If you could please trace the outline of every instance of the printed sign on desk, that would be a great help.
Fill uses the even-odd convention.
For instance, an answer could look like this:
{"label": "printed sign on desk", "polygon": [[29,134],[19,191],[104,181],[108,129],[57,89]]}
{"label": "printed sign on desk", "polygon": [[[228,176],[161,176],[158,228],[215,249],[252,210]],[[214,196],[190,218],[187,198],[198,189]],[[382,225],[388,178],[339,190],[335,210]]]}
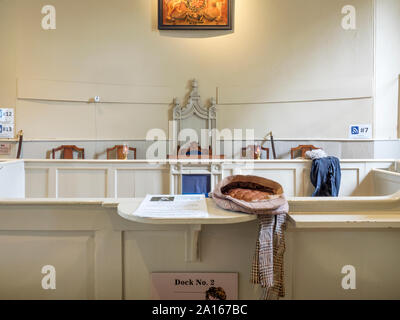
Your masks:
{"label": "printed sign on desk", "polygon": [[369,125],[351,125],[349,131],[349,138],[352,139],[372,139],[372,125],[368,124]]}
{"label": "printed sign on desk", "polygon": [[155,300],[238,300],[238,273],[152,273],[152,299]]}

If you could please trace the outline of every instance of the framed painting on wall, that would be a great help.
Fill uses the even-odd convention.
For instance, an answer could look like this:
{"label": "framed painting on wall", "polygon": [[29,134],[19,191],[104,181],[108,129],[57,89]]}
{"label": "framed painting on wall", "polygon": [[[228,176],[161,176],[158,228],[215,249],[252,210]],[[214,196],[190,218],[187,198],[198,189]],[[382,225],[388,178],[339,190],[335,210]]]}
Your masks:
{"label": "framed painting on wall", "polygon": [[232,30],[232,26],[233,0],[159,0],[158,16],[159,20],[158,27],[161,30],[202,30]]}

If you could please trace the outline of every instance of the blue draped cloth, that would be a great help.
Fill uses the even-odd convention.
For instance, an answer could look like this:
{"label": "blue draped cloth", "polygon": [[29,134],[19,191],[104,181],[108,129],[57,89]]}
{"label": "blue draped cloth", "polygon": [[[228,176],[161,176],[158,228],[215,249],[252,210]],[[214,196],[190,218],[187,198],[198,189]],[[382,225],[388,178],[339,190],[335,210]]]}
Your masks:
{"label": "blue draped cloth", "polygon": [[311,181],[315,188],[315,191],[312,196],[315,197],[338,197],[339,195],[341,180],[341,175],[340,160],[335,157],[326,157],[322,158],[313,160],[310,176]]}
{"label": "blue draped cloth", "polygon": [[183,175],[182,178],[182,193],[185,194],[202,194],[209,195],[207,194],[211,192],[211,176],[209,175]]}

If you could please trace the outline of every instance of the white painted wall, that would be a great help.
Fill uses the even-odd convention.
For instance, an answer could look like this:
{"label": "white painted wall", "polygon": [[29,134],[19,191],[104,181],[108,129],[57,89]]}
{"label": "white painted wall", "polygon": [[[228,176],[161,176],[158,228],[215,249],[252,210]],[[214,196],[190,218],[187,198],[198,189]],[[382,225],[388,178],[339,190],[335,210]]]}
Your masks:
{"label": "white painted wall", "polygon": [[0,106],[5,107],[15,107],[16,103],[16,63],[17,59],[16,50],[17,33],[16,22],[16,1],[12,0],[1,0],[0,3],[0,78]]}
{"label": "white painted wall", "polygon": [[[41,27],[43,1],[38,0],[1,1],[7,8],[15,24],[1,43],[15,43],[16,54],[7,52],[15,61],[15,73],[9,71],[8,86],[13,87],[18,79],[18,92],[11,101],[4,100],[7,106],[17,106],[17,127],[24,130],[26,139],[144,139],[147,129],[155,127],[167,130],[170,105],[174,96],[185,97],[190,78],[198,78],[203,100],[217,96],[219,100],[219,127],[241,128],[245,126],[256,130],[256,137],[263,138],[267,131],[273,130],[277,138],[347,138],[348,125],[355,122],[372,123],[373,117],[373,0],[291,0],[236,0],[234,31],[157,31],[157,0],[118,0],[111,3],[106,0],[55,0],[51,2],[57,8],[57,31],[43,31]],[[357,8],[358,29],[351,31],[343,31],[341,10],[344,4],[354,4]],[[95,105],[86,103],[95,94],[102,96],[105,103]]]}
{"label": "white painted wall", "polygon": [[[233,32],[157,31],[157,0],[116,0],[112,5],[106,0],[53,0],[58,13],[57,30],[44,32],[40,27],[42,2],[38,0],[0,0],[0,107],[17,107],[17,129],[25,129],[26,138],[50,140],[86,139],[143,139],[149,128],[157,127],[167,130],[170,104],[174,96],[185,97],[190,78],[198,78],[203,99],[217,95],[219,102],[219,127],[250,127],[256,129],[256,136],[261,139],[266,131],[273,130],[276,138],[332,139],[347,138],[348,125],[354,123],[374,123],[375,137],[381,139],[397,138],[398,107],[399,43],[398,37],[400,4],[397,0],[375,0],[376,45],[374,49],[374,0],[350,0],[345,2],[338,0],[236,0],[235,27]],[[357,31],[345,31],[340,27],[341,7],[345,4],[355,5],[357,12]],[[95,94],[101,95],[106,103],[95,105],[85,103]],[[374,51],[375,56],[376,78],[373,82]],[[373,104],[373,87],[375,87],[375,108]],[[325,99],[345,99],[329,101]]]}
{"label": "white painted wall", "polygon": [[376,137],[382,139],[394,139],[400,137],[398,124],[399,120],[399,91],[400,86],[399,82],[400,68],[400,39],[399,35],[400,25],[400,1],[396,0],[376,0],[376,84],[375,114],[376,128]]}

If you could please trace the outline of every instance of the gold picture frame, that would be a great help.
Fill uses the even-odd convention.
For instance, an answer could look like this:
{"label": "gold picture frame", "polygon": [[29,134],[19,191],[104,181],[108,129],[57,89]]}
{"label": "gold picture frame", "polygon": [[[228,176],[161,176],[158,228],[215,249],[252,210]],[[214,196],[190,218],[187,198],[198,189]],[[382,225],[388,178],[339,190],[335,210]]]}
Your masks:
{"label": "gold picture frame", "polygon": [[159,0],[158,13],[158,28],[161,30],[232,30],[233,4],[233,0]]}

